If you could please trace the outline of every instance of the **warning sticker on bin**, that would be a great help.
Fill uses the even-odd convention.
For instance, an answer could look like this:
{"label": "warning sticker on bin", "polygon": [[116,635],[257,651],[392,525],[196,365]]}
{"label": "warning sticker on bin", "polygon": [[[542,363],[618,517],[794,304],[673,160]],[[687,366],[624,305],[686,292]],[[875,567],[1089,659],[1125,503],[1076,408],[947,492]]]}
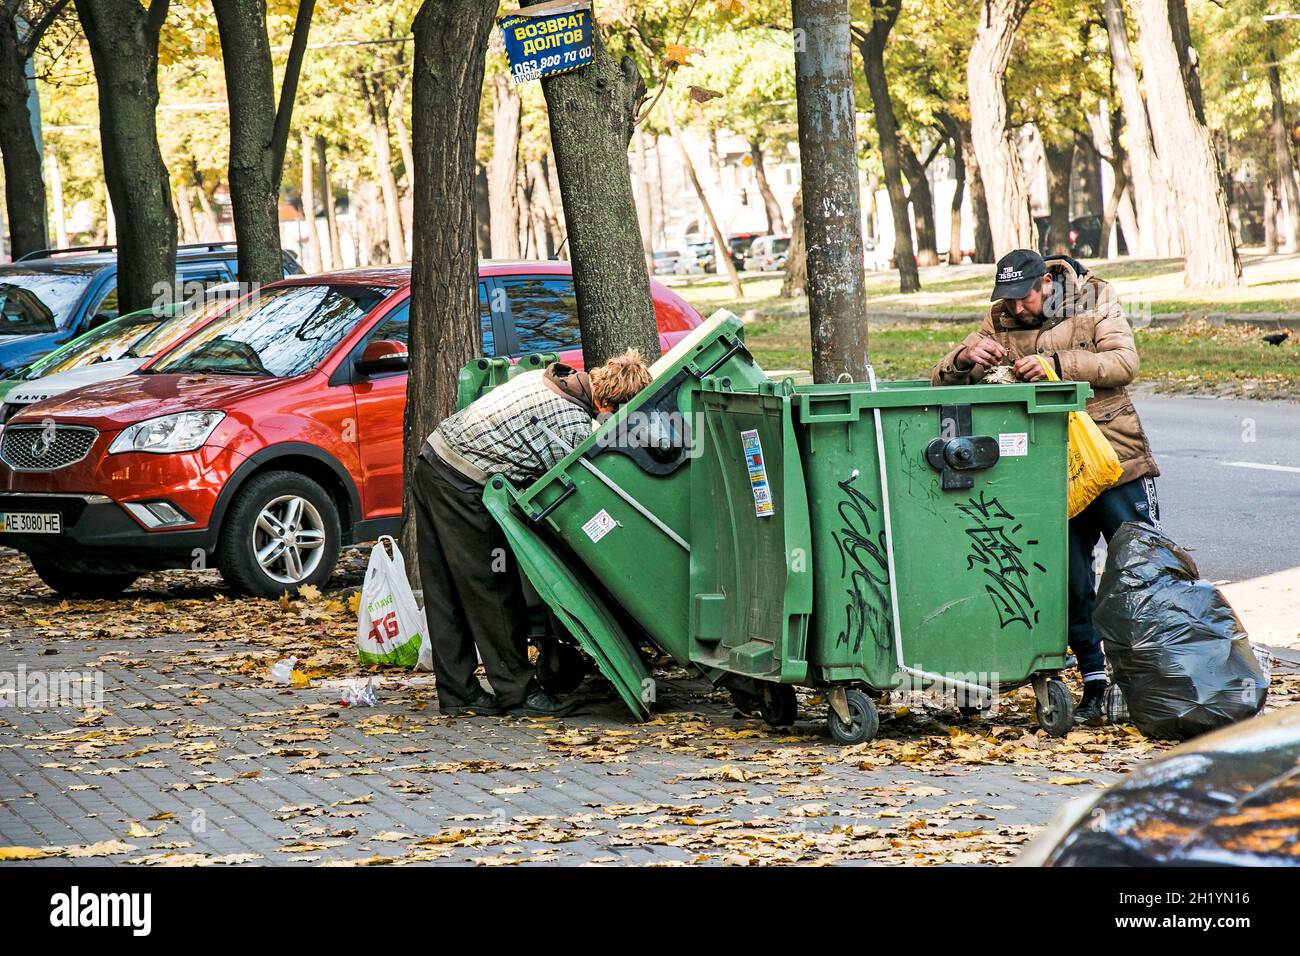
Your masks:
{"label": "warning sticker on bin", "polygon": [[742,443],[755,504],[755,510],[758,517],[770,516],[774,514],[775,508],[765,466],[758,430],[746,430],[741,432]]}
{"label": "warning sticker on bin", "polygon": [[999,452],[1001,457],[1019,457],[1028,455],[1028,433],[999,433]]}
{"label": "warning sticker on bin", "polygon": [[595,515],[582,525],[582,529],[593,543],[599,542],[603,537],[619,525],[609,514],[606,510],[602,509]]}

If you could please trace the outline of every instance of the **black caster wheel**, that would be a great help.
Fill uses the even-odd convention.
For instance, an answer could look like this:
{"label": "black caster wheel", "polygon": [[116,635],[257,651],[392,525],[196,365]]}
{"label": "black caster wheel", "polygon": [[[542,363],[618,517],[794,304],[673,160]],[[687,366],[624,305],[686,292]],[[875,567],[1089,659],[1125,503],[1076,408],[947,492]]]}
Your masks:
{"label": "black caster wheel", "polygon": [[579,687],[588,672],[587,660],[577,648],[570,644],[552,640],[540,653],[537,664],[538,679],[544,689],[553,696],[561,696],[571,693]]}
{"label": "black caster wheel", "polygon": [[764,721],[773,727],[787,727],[793,724],[797,716],[797,700],[794,688],[790,685],[769,683],[764,683],[762,687],[760,712]]}
{"label": "black caster wheel", "polygon": [[828,715],[828,725],[832,738],[837,742],[843,744],[853,744],[862,743],[873,739],[879,729],[879,716],[875,704],[867,694],[857,689],[848,689],[845,695],[850,719],[846,724],[832,706]]}
{"label": "black caster wheel", "polygon": [[1039,725],[1050,737],[1063,737],[1073,726],[1074,705],[1072,696],[1068,688],[1061,680],[1048,680],[1046,689],[1048,701],[1046,708],[1040,701],[1037,705],[1037,717]]}

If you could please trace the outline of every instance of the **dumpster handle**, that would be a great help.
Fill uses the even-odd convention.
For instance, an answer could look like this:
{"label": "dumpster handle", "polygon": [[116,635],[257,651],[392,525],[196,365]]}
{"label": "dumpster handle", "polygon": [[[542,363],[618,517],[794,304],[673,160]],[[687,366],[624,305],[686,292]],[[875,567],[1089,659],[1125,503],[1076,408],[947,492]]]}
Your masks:
{"label": "dumpster handle", "polygon": [[738,340],[733,342],[726,352],[706,370],[698,374],[700,378],[704,378],[709,376],[733,357],[745,348],[744,344]]}
{"label": "dumpster handle", "polygon": [[[671,539],[689,553],[691,549],[690,545],[666,524],[584,457],[580,457],[577,461],[603,483]],[[534,418],[534,423],[545,433],[550,440],[571,452],[572,448],[558,435],[543,422]],[[545,513],[536,520],[540,520],[573,491],[576,490],[576,485],[570,485],[566,493],[548,507]]]}
{"label": "dumpster handle", "polygon": [[[907,666],[904,659],[895,565],[890,502],[881,411],[877,404],[873,409],[877,454],[880,477],[884,526],[894,642],[898,670],[906,674],[931,680],[938,684],[973,691],[982,699],[992,697],[993,693],[990,688]],[[868,364],[866,369],[871,391],[877,391],[877,380],[872,366]]]}
{"label": "dumpster handle", "polygon": [[541,512],[534,516],[530,516],[530,520],[535,523],[539,523],[544,520],[561,504],[574,494],[577,489],[576,485],[570,484],[565,486],[563,492],[553,501],[546,506]]}

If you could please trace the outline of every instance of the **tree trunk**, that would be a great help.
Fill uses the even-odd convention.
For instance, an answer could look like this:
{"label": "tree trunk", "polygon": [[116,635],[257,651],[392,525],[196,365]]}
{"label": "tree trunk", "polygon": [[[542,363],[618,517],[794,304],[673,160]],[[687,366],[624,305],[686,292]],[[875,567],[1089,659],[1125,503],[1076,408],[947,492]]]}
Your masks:
{"label": "tree trunk", "polygon": [[307,262],[306,271],[315,273],[323,270],[323,253],[317,226],[315,180],[311,138],[307,132],[301,132],[300,137],[300,148],[302,168],[302,185],[301,196],[304,219],[307,229]]}
{"label": "tree trunk", "polygon": [[521,102],[510,77],[499,71],[492,76],[493,97],[493,144],[489,176],[489,194],[491,206],[491,257],[498,259],[517,259],[521,254],[518,238],[517,170],[520,127]]}
{"label": "tree trunk", "polygon": [[3,161],[6,208],[10,232],[11,254],[14,259],[47,246],[46,197],[42,167],[42,157],[35,140],[29,108],[29,89],[26,66],[33,44],[29,37],[25,43],[19,43],[16,19],[19,4],[5,4],[0,15],[0,151]]}
{"label": "tree trunk", "polygon": [[903,179],[903,168],[896,120],[884,65],[884,49],[887,38],[900,12],[901,0],[872,0],[873,23],[868,30],[854,29],[854,37],[863,61],[863,69],[873,103],[875,122],[886,188],[890,203],[894,236],[894,259],[900,275],[900,293],[916,293],[921,289],[913,243],[911,222]]}
{"label": "tree trunk", "polygon": [[850,54],[849,0],[793,0],[793,25],[804,42],[795,49],[795,72],[808,278],[807,288],[812,348],[812,371],[815,382],[833,382],[844,373],[859,381],[864,378],[868,359],[867,320],[856,143],[854,87]]}
{"label": "tree trunk", "polygon": [[1264,232],[1265,251],[1267,255],[1275,255],[1278,251],[1278,232],[1277,227],[1278,213],[1274,180],[1270,178],[1265,181],[1263,189],[1263,208],[1262,213]]}
{"label": "tree trunk", "polygon": [[402,77],[395,90],[390,111],[403,165],[403,177],[405,190],[409,192],[412,188],[412,182],[414,161],[408,128],[404,114],[404,103],[410,75]]}
{"label": "tree trunk", "polygon": [[335,205],[335,200],[327,157],[325,137],[317,135],[315,139],[316,164],[319,168],[322,187],[322,197],[326,215],[330,260],[330,269],[343,269],[344,265],[341,248],[341,240]]}
{"label": "tree trunk", "polygon": [[1105,201],[1102,190],[1100,159],[1087,136],[1076,131],[1074,157],[1072,174],[1079,187],[1073,192],[1070,216],[1104,216]]}
{"label": "tree trunk", "polygon": [[567,230],[565,223],[562,197],[560,192],[558,177],[552,157],[548,154],[542,160],[549,192],[549,213],[553,230],[555,254],[558,259],[568,259]]}
{"label": "tree trunk", "polygon": [[498,5],[497,0],[425,0],[414,20],[413,100],[414,222],[410,324],[410,364],[405,415],[405,524],[402,541],[411,575],[419,576],[409,491],[422,442],[438,423],[455,411],[458,369],[482,352],[478,296],[478,260],[474,228],[466,228],[475,221],[474,185],[476,137],[487,44]]}
{"label": "tree trunk", "polygon": [[276,114],[273,67],[267,33],[265,0],[223,0],[213,5],[221,42],[230,124],[229,182],[233,217],[237,237],[240,281],[249,284],[264,284],[283,277],[279,229],[278,194],[273,148]]}
{"label": "tree trunk", "polygon": [[714,255],[720,272],[724,267],[733,296],[738,299],[744,299],[744,290],[734,263],[729,253],[729,248],[721,232],[711,206],[699,180],[696,170],[678,129],[671,104],[666,99],[664,103],[671,136],[679,151],[683,166],[693,187],[710,228],[716,251]]}
{"label": "tree trunk", "polygon": [[1278,61],[1279,54],[1276,47],[1270,47],[1270,64],[1268,68],[1268,75],[1271,97],[1271,119],[1269,132],[1273,142],[1277,178],[1287,199],[1289,215],[1289,228],[1287,238],[1287,247],[1290,252],[1300,250],[1300,188],[1297,183],[1296,167],[1291,145]]}
{"label": "tree trunk", "polygon": [[66,215],[63,192],[61,170],[55,153],[51,148],[46,153],[51,211],[55,234],[55,244],[57,248],[65,248],[69,245],[66,227]]}
{"label": "tree trunk", "polygon": [[916,234],[917,265],[925,267],[939,265],[933,196],[925,169],[908,142],[900,139],[899,151],[904,173],[910,187],[908,201],[912,208]]}
{"label": "tree trunk", "polygon": [[536,249],[536,256],[540,259],[549,259],[555,252],[553,241],[554,233],[550,225],[553,215],[545,170],[540,159],[528,162],[526,169],[529,186],[531,223]]}
{"label": "tree trunk", "polygon": [[757,185],[764,204],[768,233],[784,234],[788,229],[779,203],[771,187],[765,171],[764,154],[761,140],[754,138],[748,141]]}
{"label": "tree trunk", "polygon": [[964,259],[961,238],[963,220],[962,211],[966,180],[966,169],[960,137],[955,119],[945,115],[942,121],[948,133],[953,159],[955,184],[950,206],[950,217],[948,263],[952,265],[961,265]]}
{"label": "tree trunk", "polygon": [[478,255],[481,259],[491,259],[491,209],[487,171],[483,164],[476,162],[474,176],[475,232]]}
{"label": "tree trunk", "polygon": [[359,72],[358,79],[363,99],[367,106],[375,167],[382,199],[389,261],[394,264],[406,261],[405,230],[401,217],[400,198],[393,169],[391,147],[389,110],[382,79]]}
{"label": "tree trunk", "polygon": [[1130,160],[1132,187],[1138,234],[1126,236],[1130,251],[1143,256],[1171,256],[1181,254],[1181,244],[1176,229],[1170,227],[1177,219],[1172,190],[1159,163],[1151,134],[1147,105],[1143,97],[1136,65],[1132,56],[1122,0],[1104,0],[1104,12],[1116,86],[1125,120],[1127,149]]}
{"label": "tree trunk", "polygon": [[796,192],[793,201],[793,217],[791,227],[791,242],[788,249],[785,273],[780,294],[782,298],[797,298],[805,295],[808,281],[806,246],[806,237],[801,192]]}
{"label": "tree trunk", "polygon": [[654,225],[653,206],[649,182],[644,131],[639,124],[634,133],[637,160],[636,197],[641,239],[648,272],[652,276],[654,275],[653,244]]}
{"label": "tree trunk", "polygon": [[995,256],[1000,257],[1016,248],[1037,249],[1036,228],[1031,211],[1029,190],[1008,122],[1005,76],[1017,29],[1031,0],[983,0],[977,28],[968,61],[967,82],[972,120],[972,140],[986,194]]}
{"label": "tree trunk", "polygon": [[665,201],[664,190],[665,192],[660,135],[656,133],[654,139],[655,160],[656,168],[656,188],[655,192],[656,206],[656,214],[655,218],[659,244],[667,245]]}
{"label": "tree trunk", "polygon": [[203,241],[193,209],[193,194],[195,190],[192,185],[181,183],[176,190],[176,205],[185,242],[199,242]]}
{"label": "tree trunk", "polygon": [[[650,362],[659,356],[659,340],[632,190],[628,149],[638,108],[645,95],[644,83],[632,59],[626,56],[617,64],[606,48],[599,23],[592,22],[592,62],[580,69],[541,80],[547,103],[552,146],[566,224],[586,368],[593,368],[633,346]],[[536,1],[525,0],[524,12]]]}
{"label": "tree trunk", "polygon": [[1241,284],[1241,266],[1231,232],[1218,157],[1204,123],[1198,119],[1193,93],[1188,89],[1171,25],[1171,10],[1179,0],[1134,0],[1140,26],[1139,40],[1153,139],[1168,181],[1172,184],[1177,199],[1184,260],[1184,285],[1188,288],[1226,288]]}
{"label": "tree trunk", "polygon": [[[190,178],[198,201],[203,224],[199,231],[200,235],[200,241],[218,241],[221,237],[220,223],[202,174],[199,170],[196,163],[191,160],[189,166]],[[111,216],[111,201],[107,206],[107,210]]]}
{"label": "tree trunk", "polygon": [[955,127],[960,143],[960,150],[971,196],[970,204],[974,221],[974,246],[972,262],[985,264],[994,262],[992,233],[986,195],[977,157],[975,153],[969,121],[957,120]]}
{"label": "tree trunk", "polygon": [[1049,254],[1070,254],[1071,250],[1068,235],[1070,225],[1070,188],[1074,151],[1073,138],[1065,143],[1057,143],[1044,136],[1043,145],[1046,161],[1049,208]]}
{"label": "tree trunk", "polygon": [[121,313],[149,308],[158,296],[174,287],[177,225],[168,173],[158,145],[155,117],[158,103],[157,69],[159,32],[168,8],[168,0],[154,0],[147,10],[136,0],[76,0],[76,6],[92,57],[98,91],[104,174],[116,221],[119,269],[118,300]]}

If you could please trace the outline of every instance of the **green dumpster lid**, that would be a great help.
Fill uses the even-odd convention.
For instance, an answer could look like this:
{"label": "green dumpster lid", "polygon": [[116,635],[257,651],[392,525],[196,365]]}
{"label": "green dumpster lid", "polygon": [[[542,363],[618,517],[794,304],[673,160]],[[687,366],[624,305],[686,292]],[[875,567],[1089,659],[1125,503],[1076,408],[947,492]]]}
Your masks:
{"label": "green dumpster lid", "polygon": [[611,682],[637,719],[644,720],[649,716],[646,689],[651,686],[652,679],[635,646],[605,603],[556,553],[552,547],[526,523],[512,505],[517,493],[506,479],[497,476],[488,484],[484,494],[485,506],[503,530],[522,569],[539,594],[587,653],[592,657],[601,673]]}

